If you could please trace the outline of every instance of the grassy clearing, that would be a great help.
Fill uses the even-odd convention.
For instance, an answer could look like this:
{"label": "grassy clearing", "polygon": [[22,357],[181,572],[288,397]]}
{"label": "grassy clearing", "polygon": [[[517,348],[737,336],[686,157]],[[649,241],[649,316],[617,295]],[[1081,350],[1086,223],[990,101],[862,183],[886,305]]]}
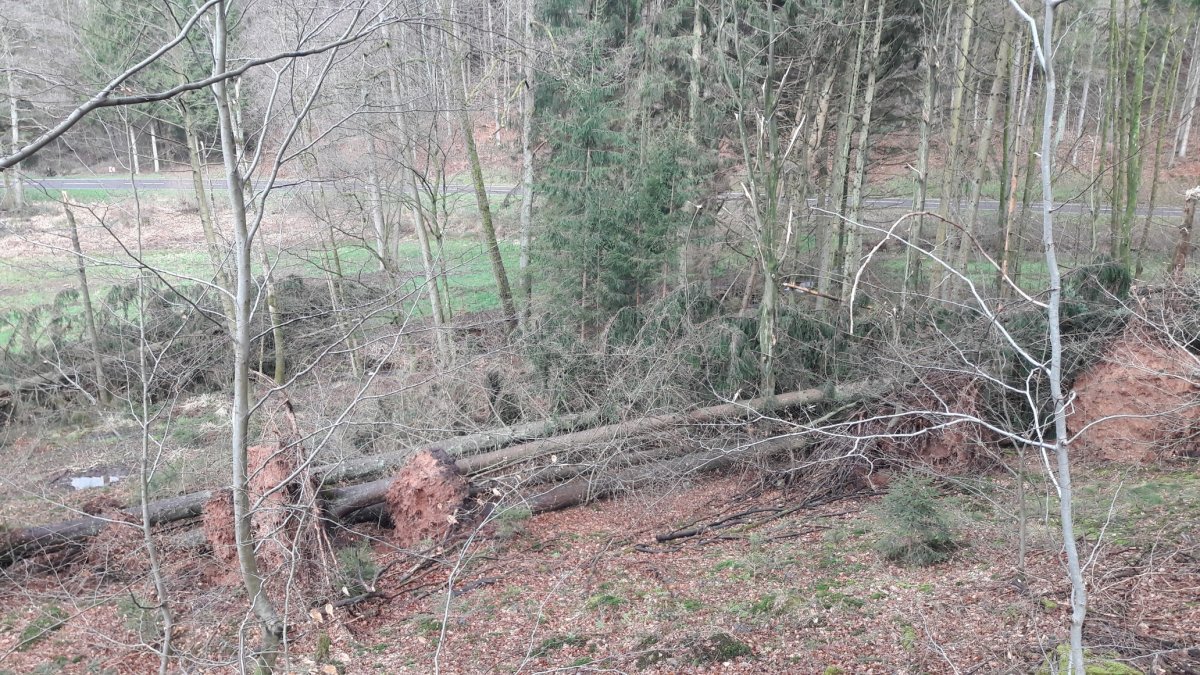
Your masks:
{"label": "grassy clearing", "polygon": [[[439,269],[444,267],[448,274],[448,300],[454,314],[495,309],[500,306],[489,259],[481,243],[476,238],[458,238],[445,241],[436,263]],[[76,288],[75,276],[60,259],[43,258],[23,260],[18,263],[0,263],[0,296],[5,311],[25,311],[50,304],[62,290]],[[188,284],[190,279],[211,280],[212,268],[208,255],[202,251],[157,251],[145,254],[143,260],[171,283]],[[422,286],[424,282],[418,242],[405,240],[399,248],[400,267],[412,278],[406,282],[410,293],[398,311],[420,317],[426,316],[429,311]],[[275,262],[274,273],[277,279],[292,275],[310,279],[322,279],[329,264],[323,253],[287,252]],[[89,268],[93,297],[100,300],[111,287],[132,282],[138,273],[131,260],[114,260],[112,265],[94,265]],[[343,272],[347,278],[364,279],[379,274],[382,266],[370,250],[358,244],[346,244],[337,249]],[[517,245],[509,241],[500,241],[499,248],[510,274],[515,273],[519,252]],[[0,326],[0,348],[12,341],[15,330],[9,323]],[[254,275],[262,274],[261,264],[252,264]]]}

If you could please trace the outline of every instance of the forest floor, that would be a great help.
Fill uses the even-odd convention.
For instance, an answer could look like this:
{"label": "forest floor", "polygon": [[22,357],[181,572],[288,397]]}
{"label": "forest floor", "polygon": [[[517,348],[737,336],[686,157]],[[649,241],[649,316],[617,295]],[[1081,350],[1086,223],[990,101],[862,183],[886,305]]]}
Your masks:
{"label": "forest floor", "polygon": [[[1027,493],[1028,537],[1024,582],[1018,577],[1016,507],[1010,474],[999,470],[946,481],[939,506],[951,515],[963,546],[948,562],[922,569],[886,563],[874,550],[881,513],[876,494],[865,492],[812,508],[793,509],[798,495],[764,484],[758,471],[747,470],[692,484],[671,484],[583,507],[537,516],[506,514],[434,554],[439,563],[414,576],[406,573],[420,557],[389,544],[389,531],[369,527],[334,538],[335,547],[356,551],[360,566],[387,570],[377,582],[384,597],[315,612],[292,625],[288,672],[342,673],[629,672],[666,673],[1030,673],[1067,638],[1069,600],[1052,501],[1039,478]],[[1097,653],[1125,659],[1147,672],[1180,672],[1200,666],[1200,529],[1200,482],[1194,459],[1174,466],[1140,467],[1100,464],[1077,466],[1078,520],[1091,595],[1087,641]],[[157,660],[142,644],[148,610],[129,601],[145,594],[144,579],[99,581],[106,574],[83,566],[74,577],[34,575],[6,588],[0,627],[0,673],[143,673],[154,669]],[[177,644],[186,651],[216,659],[221,642],[203,620],[238,608],[237,590],[210,554],[168,557],[169,575],[192,580],[172,590],[180,611]],[[659,544],[654,535],[753,511],[784,506],[783,514],[746,515],[747,524]]]}

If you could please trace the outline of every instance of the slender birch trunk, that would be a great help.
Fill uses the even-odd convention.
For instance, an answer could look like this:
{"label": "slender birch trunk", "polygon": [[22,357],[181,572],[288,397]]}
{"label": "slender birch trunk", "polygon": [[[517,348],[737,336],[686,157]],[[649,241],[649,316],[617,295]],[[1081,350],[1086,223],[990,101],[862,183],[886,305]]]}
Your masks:
{"label": "slender birch trunk", "polygon": [[[247,456],[249,442],[251,325],[252,316],[251,269],[252,239],[248,223],[244,189],[234,132],[230,96],[226,82],[218,81],[212,85],[218,116],[222,150],[232,216],[235,260],[235,332],[233,336],[233,397],[231,409],[231,425],[232,481],[236,548],[243,582],[254,614],[261,625],[261,644],[255,658],[260,669],[268,673],[273,670],[284,635],[284,625],[265,591],[257,560],[251,524],[252,511],[249,498]],[[214,74],[227,71],[227,2],[219,2],[216,6],[213,38]]]}
{"label": "slender birch trunk", "polygon": [[130,156],[132,173],[136,175],[141,173],[140,169],[139,152],[136,135],[132,124],[127,117],[125,124],[127,132],[129,156]]}
{"label": "slender birch trunk", "polygon": [[157,174],[161,172],[161,168],[157,129],[157,120],[152,120],[148,128],[150,135],[153,171]]}
{"label": "slender birch trunk", "polygon": [[1063,352],[1060,319],[1062,287],[1058,263],[1054,228],[1053,155],[1051,122],[1055,108],[1055,77],[1052,50],[1055,6],[1062,0],[1044,0],[1043,25],[1039,41],[1035,21],[1021,9],[1016,0],[1009,0],[1013,7],[1028,20],[1035,37],[1035,49],[1044,74],[1044,97],[1042,118],[1040,167],[1042,190],[1042,219],[1045,262],[1049,279],[1049,294],[1047,303],[1048,335],[1051,348],[1050,366],[1047,375],[1052,400],[1055,435],[1054,441],[1061,526],[1071,588],[1070,669],[1076,675],[1085,675],[1082,635],[1087,606],[1086,589],[1074,532],[1073,503],[1067,422],[1067,401],[1063,391]]}
{"label": "slender birch trunk", "polygon": [[[17,96],[16,77],[13,66],[13,57],[11,47],[6,41],[5,48],[6,64],[6,87],[8,100],[11,152],[15,154],[20,151],[20,119],[19,100]],[[3,173],[5,185],[5,198],[9,208],[22,208],[25,204],[23,185],[20,176],[21,166],[19,162]]]}
{"label": "slender birch trunk", "polygon": [[1177,133],[1174,151],[1169,166],[1173,167],[1177,160],[1186,158],[1189,144],[1190,133],[1200,91],[1200,27],[1198,27],[1192,45],[1185,99],[1182,107],[1180,123]]}

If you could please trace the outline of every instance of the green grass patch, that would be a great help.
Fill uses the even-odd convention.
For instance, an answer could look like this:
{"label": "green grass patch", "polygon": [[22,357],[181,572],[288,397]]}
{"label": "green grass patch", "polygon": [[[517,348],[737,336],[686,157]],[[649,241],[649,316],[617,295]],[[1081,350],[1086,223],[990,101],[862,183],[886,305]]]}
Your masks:
{"label": "green grass patch", "polygon": [[626,602],[621,597],[608,593],[603,593],[589,597],[585,604],[586,607],[591,610],[606,609],[616,609]]}
{"label": "green grass patch", "polygon": [[25,651],[43,640],[56,631],[62,628],[69,617],[66,611],[56,605],[50,605],[42,610],[40,614],[23,629],[19,636],[17,651]]}
{"label": "green grass patch", "polygon": [[571,634],[551,636],[543,640],[531,655],[536,658],[548,656],[551,652],[559,650],[565,647],[584,647],[588,642],[588,638],[573,633]]}

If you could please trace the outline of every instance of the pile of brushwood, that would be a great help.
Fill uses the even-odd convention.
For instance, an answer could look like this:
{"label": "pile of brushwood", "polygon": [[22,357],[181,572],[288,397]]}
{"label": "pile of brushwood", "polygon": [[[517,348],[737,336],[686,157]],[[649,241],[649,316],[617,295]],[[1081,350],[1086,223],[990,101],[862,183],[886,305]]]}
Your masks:
{"label": "pile of brushwood", "polygon": [[[426,442],[373,448],[374,453],[330,464],[308,454],[298,435],[261,445],[252,474],[277,477],[253,488],[261,508],[281,510],[261,530],[279,532],[290,522],[316,528],[367,521],[416,528],[422,540],[430,538],[421,521],[432,513],[447,523],[464,527],[497,503],[518,504],[532,512],[553,510],[654,483],[743,464],[804,484],[808,496],[858,490],[876,469],[893,463],[924,462],[947,468],[974,468],[1004,452],[1005,439],[996,428],[1028,433],[1050,417],[1013,396],[1031,381],[1036,392],[1041,376],[999,336],[994,320],[974,314],[932,314],[898,332],[877,321],[860,321],[855,336],[838,335],[827,325],[785,312],[781,342],[796,348],[782,363],[783,392],[747,399],[736,385],[755,390],[733,374],[754,352],[754,321],[720,314],[710,297],[697,294],[668,296],[661,306],[616,317],[589,337],[601,346],[573,359],[552,330],[543,331],[530,362],[546,389],[562,393],[552,418],[516,423],[519,413],[492,430]],[[125,509],[42,526],[6,529],[0,537],[0,561],[71,551],[116,520],[143,519],[140,503]],[[1077,301],[1067,307],[1064,320],[1068,374],[1079,371],[1107,340],[1122,331],[1131,313],[1118,303]],[[149,502],[144,509],[153,525],[177,522],[218,522],[230,495],[217,489]],[[1035,308],[1015,306],[998,321],[1034,360],[1046,357],[1044,316]],[[422,498],[416,476],[441,476],[447,489]],[[208,526],[208,544],[228,557],[229,537]],[[267,470],[262,457],[287,459],[281,468]],[[313,538],[297,530],[292,538]],[[822,340],[835,346],[819,350]]]}

